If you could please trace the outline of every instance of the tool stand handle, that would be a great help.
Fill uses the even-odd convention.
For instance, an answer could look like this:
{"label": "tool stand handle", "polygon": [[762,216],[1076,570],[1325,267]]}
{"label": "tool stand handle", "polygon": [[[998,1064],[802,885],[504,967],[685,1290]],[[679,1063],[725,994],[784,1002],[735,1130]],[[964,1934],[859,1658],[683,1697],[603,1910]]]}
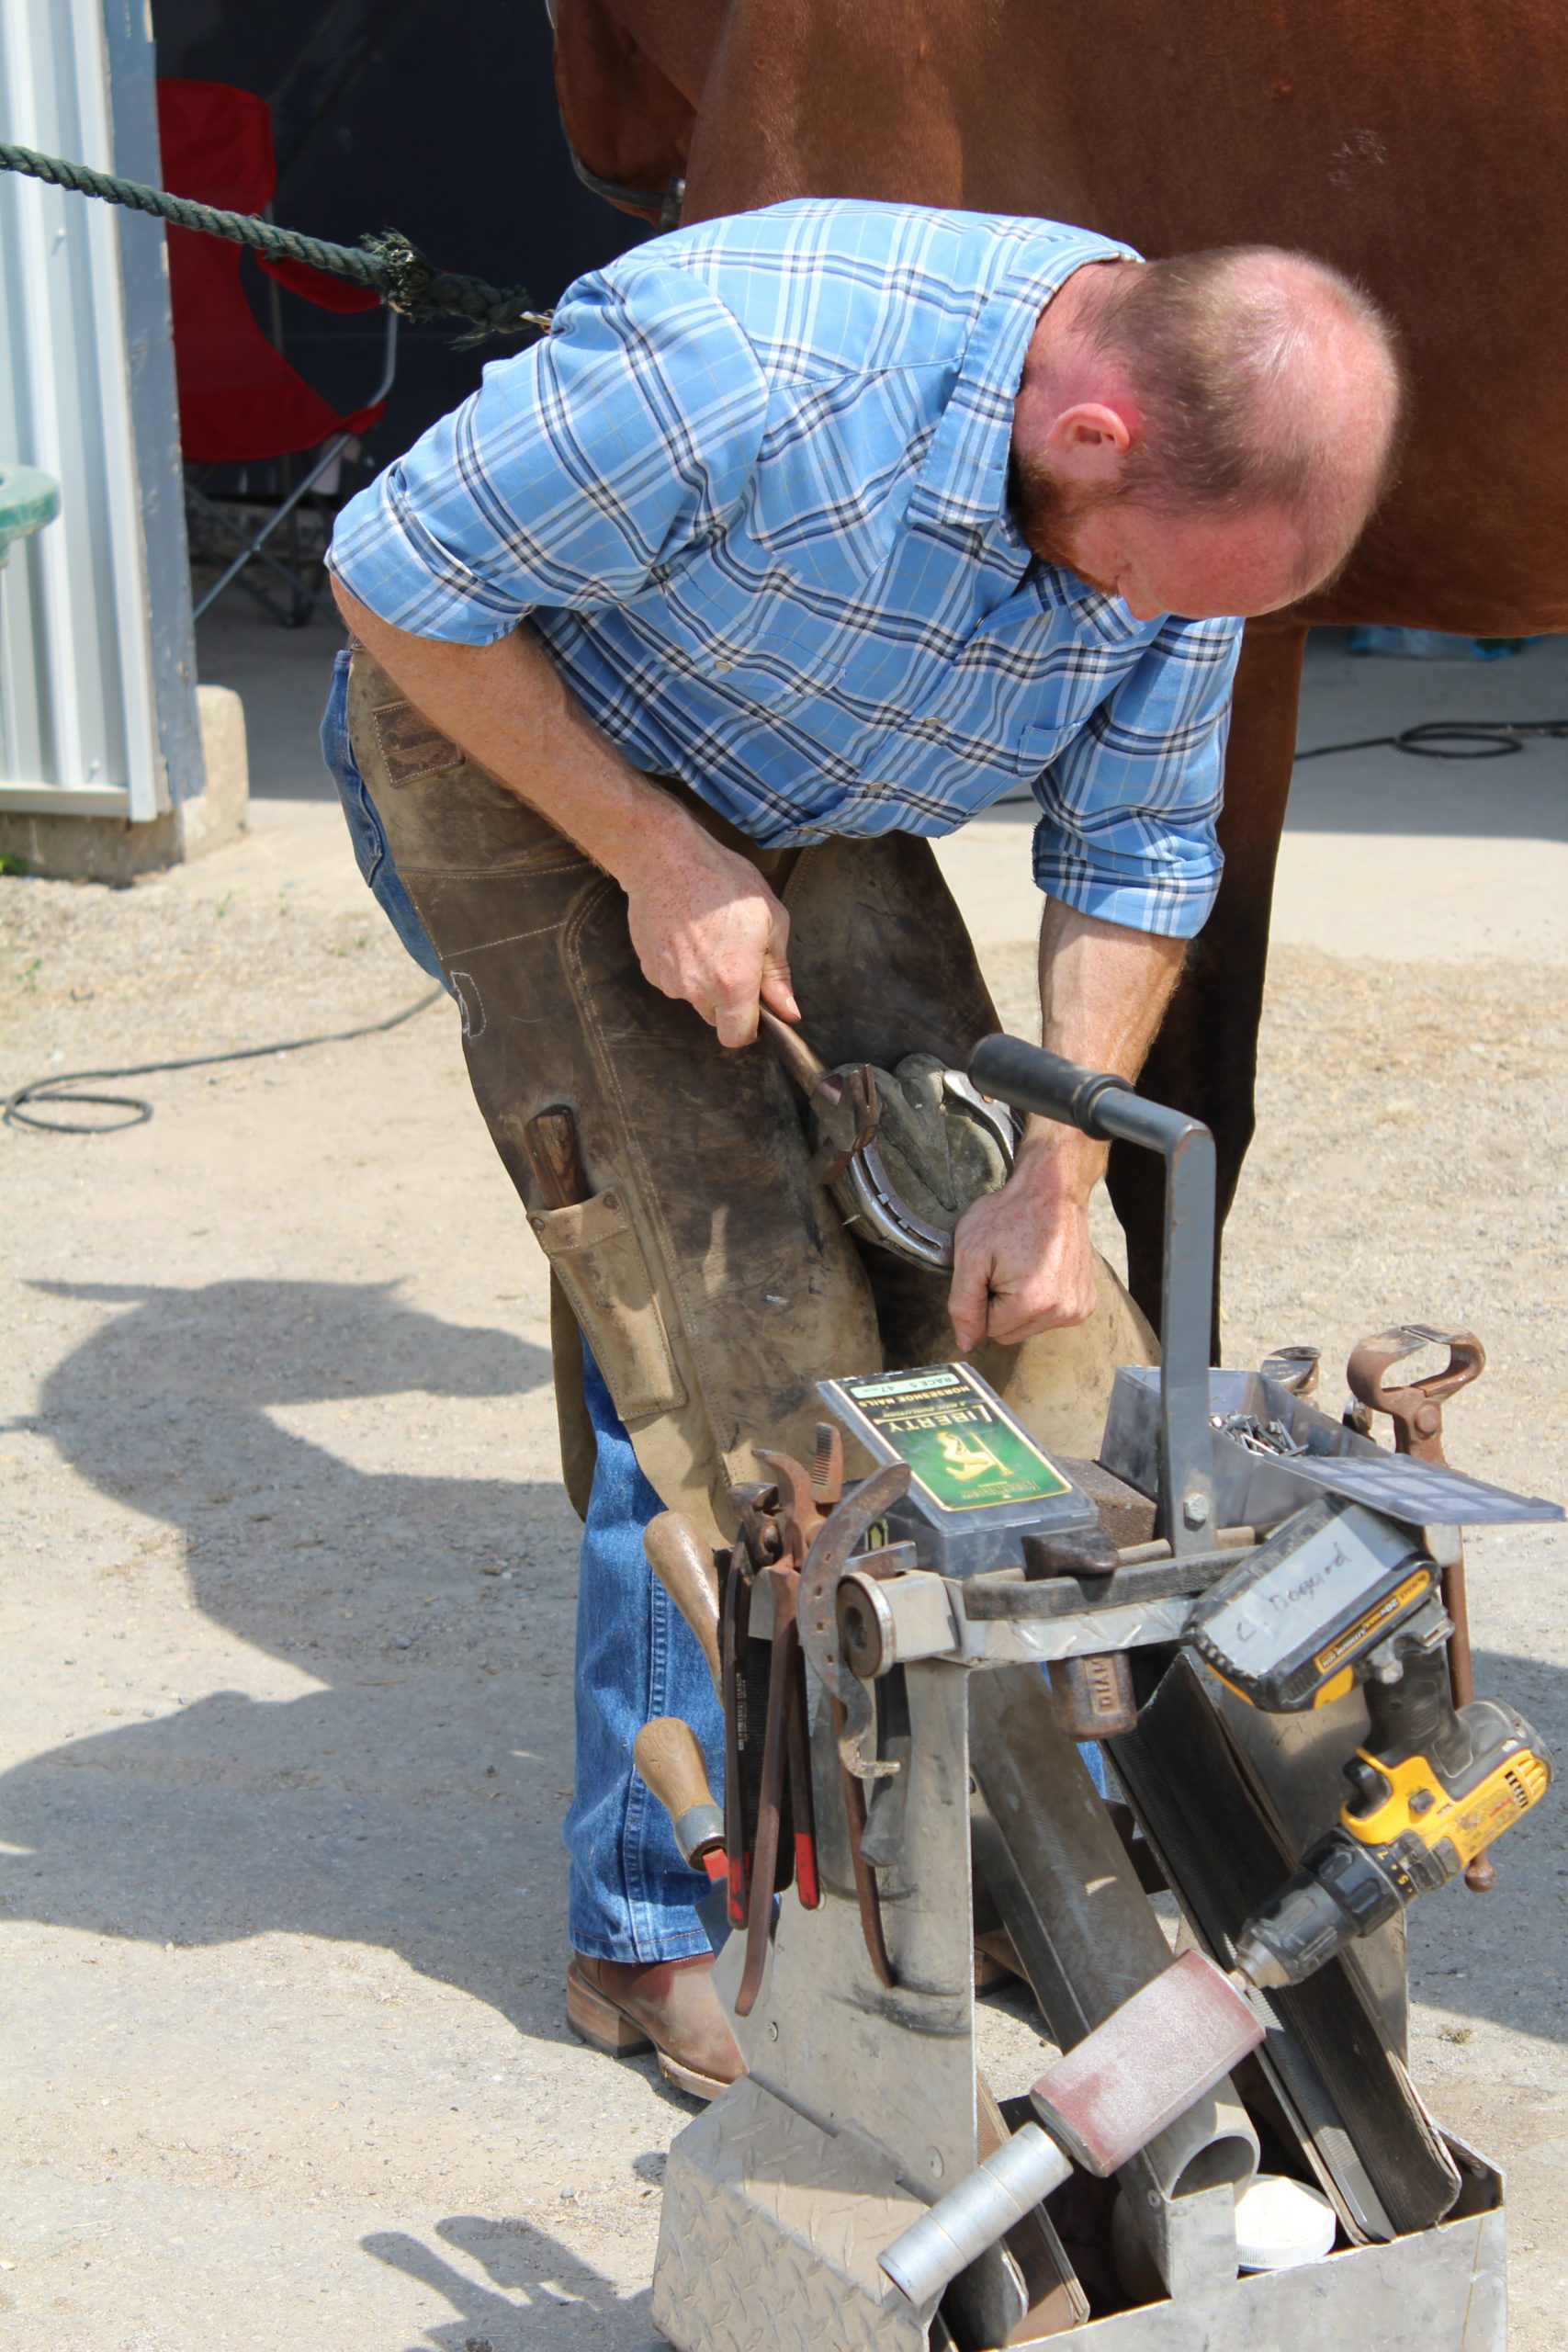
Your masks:
{"label": "tool stand handle", "polygon": [[968,1071],[971,1081],[983,1092],[1021,1109],[1074,1126],[1100,1140],[1109,1140],[1115,1130],[1100,1125],[1098,1106],[1107,1091],[1131,1093],[1127,1080],[1111,1073],[1099,1072],[1003,1034],[983,1038],[971,1056]]}
{"label": "tool stand handle", "polygon": [[1167,1162],[1161,1322],[1160,1527],[1178,1556],[1210,1544],[1213,1508],[1213,1445],[1209,1416],[1210,1337],[1213,1324],[1215,1224],[1215,1160],[1213,1136],[1206,1125],[1180,1112],[1145,1100],[1116,1074],[1094,1071],[1004,1034],[982,1038],[969,1057],[968,1077],[980,1091],[1019,1109],[1072,1125],[1099,1141],[1122,1140],[1159,1153]]}

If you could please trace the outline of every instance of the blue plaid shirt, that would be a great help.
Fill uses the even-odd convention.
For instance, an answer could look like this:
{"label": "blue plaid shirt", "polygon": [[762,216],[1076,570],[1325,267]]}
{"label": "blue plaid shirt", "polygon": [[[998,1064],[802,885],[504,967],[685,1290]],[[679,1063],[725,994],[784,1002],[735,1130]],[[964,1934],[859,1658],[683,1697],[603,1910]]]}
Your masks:
{"label": "blue plaid shirt", "polygon": [[1208,914],[1221,865],[1214,833],[1238,621],[1134,620],[1123,604],[1032,558],[1008,510],[1012,402],[1039,311],[1077,266],[1130,250],[1053,222],[815,198],[712,221],[647,243],[570,288],[545,342],[486,368],[482,388],[345,508],[333,542],[333,568],[370,610],[416,635],[472,644],[497,639],[525,617],[599,728],[642,770],[673,775],[762,846],[897,831],[940,836],[1010,792],[1032,791],[1039,806],[1033,871],[1042,890],[1084,911],[1144,931],[1190,936]]}

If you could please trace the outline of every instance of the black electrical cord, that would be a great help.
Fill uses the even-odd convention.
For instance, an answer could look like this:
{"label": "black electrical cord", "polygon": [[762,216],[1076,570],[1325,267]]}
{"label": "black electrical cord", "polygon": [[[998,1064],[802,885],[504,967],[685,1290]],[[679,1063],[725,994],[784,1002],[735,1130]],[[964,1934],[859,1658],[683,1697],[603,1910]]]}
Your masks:
{"label": "black electrical cord", "polygon": [[[245,1048],[117,1069],[62,1073],[30,1081],[12,1092],[0,1107],[0,1119],[6,1125],[71,1135],[114,1133],[147,1122],[152,1117],[152,1104],[143,1098],[97,1093],[61,1093],[59,1090],[93,1082],[176,1071],[278,1055],[332,1043],[348,1042],[391,1030],[407,1022],[447,992],[437,987],[388,1019],[351,1029]],[[39,1102],[93,1105],[127,1113],[130,1115],[92,1125],[57,1121],[38,1116],[25,1106]]]}
{"label": "black electrical cord", "polygon": [[[64,1135],[110,1133],[150,1121],[153,1106],[143,1098],[85,1093],[62,1094],[60,1090],[96,1081],[169,1072],[271,1056],[383,1033],[402,1024],[446,992],[438,987],[387,1020],[354,1029],[228,1052],[113,1069],[64,1073],[31,1081],[11,1093],[0,1107],[0,1123]],[[1429,721],[1392,734],[1307,748],[1295,752],[1295,763],[1364,749],[1390,747],[1411,755],[1450,761],[1486,759],[1517,754],[1529,739],[1568,740],[1568,718],[1534,721]],[[130,1116],[93,1125],[40,1118],[25,1107],[30,1102],[53,1101],[124,1111]],[[1033,800],[1033,793],[1010,793],[987,806],[1024,805]]]}
{"label": "black electrical cord", "polygon": [[[1427,721],[1396,733],[1297,750],[1294,763],[1364,749],[1390,747],[1409,754],[1440,760],[1463,761],[1508,756],[1522,750],[1528,739],[1568,740],[1568,718],[1536,721]],[[1033,792],[1014,792],[987,805],[988,808],[1034,802]]]}
{"label": "black electrical cord", "polygon": [[1568,738],[1568,718],[1534,721],[1429,721],[1393,734],[1297,750],[1296,763],[1311,759],[1368,748],[1390,747],[1413,755],[1442,760],[1473,760],[1512,755],[1522,750],[1527,740],[1540,738],[1558,740]]}

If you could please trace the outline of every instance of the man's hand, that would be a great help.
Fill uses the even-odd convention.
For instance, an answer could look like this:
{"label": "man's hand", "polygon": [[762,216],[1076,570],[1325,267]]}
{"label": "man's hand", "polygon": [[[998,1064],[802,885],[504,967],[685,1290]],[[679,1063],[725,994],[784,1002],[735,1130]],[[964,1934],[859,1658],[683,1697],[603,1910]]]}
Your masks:
{"label": "man's hand", "polygon": [[750,862],[729,851],[692,822],[689,839],[679,838],[626,882],[630,935],[646,978],[669,997],[688,1001],[714,1027],[722,1046],[749,1046],[758,1035],[760,1003],[791,1023],[801,1017],[792,990],[786,952],[790,917]]}
{"label": "man's hand", "polygon": [[1104,1155],[1088,1139],[1043,1121],[1032,1121],[1007,1185],[973,1204],[957,1224],[949,1308],[960,1351],[968,1354],[987,1338],[1012,1346],[1043,1330],[1087,1321],[1096,1304],[1094,1265],[1087,1216],[1088,1200]]}
{"label": "man's hand", "polygon": [[[1007,1185],[973,1204],[957,1224],[949,1308],[959,1347],[967,1353],[987,1337],[1010,1346],[1046,1329],[1085,1322],[1096,1306],[1094,1260],[1087,1223],[1088,1202],[1106,1162],[1106,1147],[1059,1123],[1030,1119]],[[1135,1080],[1180,969],[1184,942],[1130,930],[1047,899],[1041,933],[1040,974],[1043,1044],[1076,1063]]]}

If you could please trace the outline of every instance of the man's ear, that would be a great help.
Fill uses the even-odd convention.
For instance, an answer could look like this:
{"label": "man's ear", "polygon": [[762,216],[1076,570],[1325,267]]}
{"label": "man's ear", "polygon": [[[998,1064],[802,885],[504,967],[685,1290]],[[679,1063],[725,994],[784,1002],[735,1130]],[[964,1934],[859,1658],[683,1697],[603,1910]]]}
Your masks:
{"label": "man's ear", "polygon": [[1136,418],[1130,402],[1080,401],[1058,413],[1048,429],[1045,441],[1052,470],[1059,478],[1086,487],[1112,488],[1118,481],[1136,429]]}

